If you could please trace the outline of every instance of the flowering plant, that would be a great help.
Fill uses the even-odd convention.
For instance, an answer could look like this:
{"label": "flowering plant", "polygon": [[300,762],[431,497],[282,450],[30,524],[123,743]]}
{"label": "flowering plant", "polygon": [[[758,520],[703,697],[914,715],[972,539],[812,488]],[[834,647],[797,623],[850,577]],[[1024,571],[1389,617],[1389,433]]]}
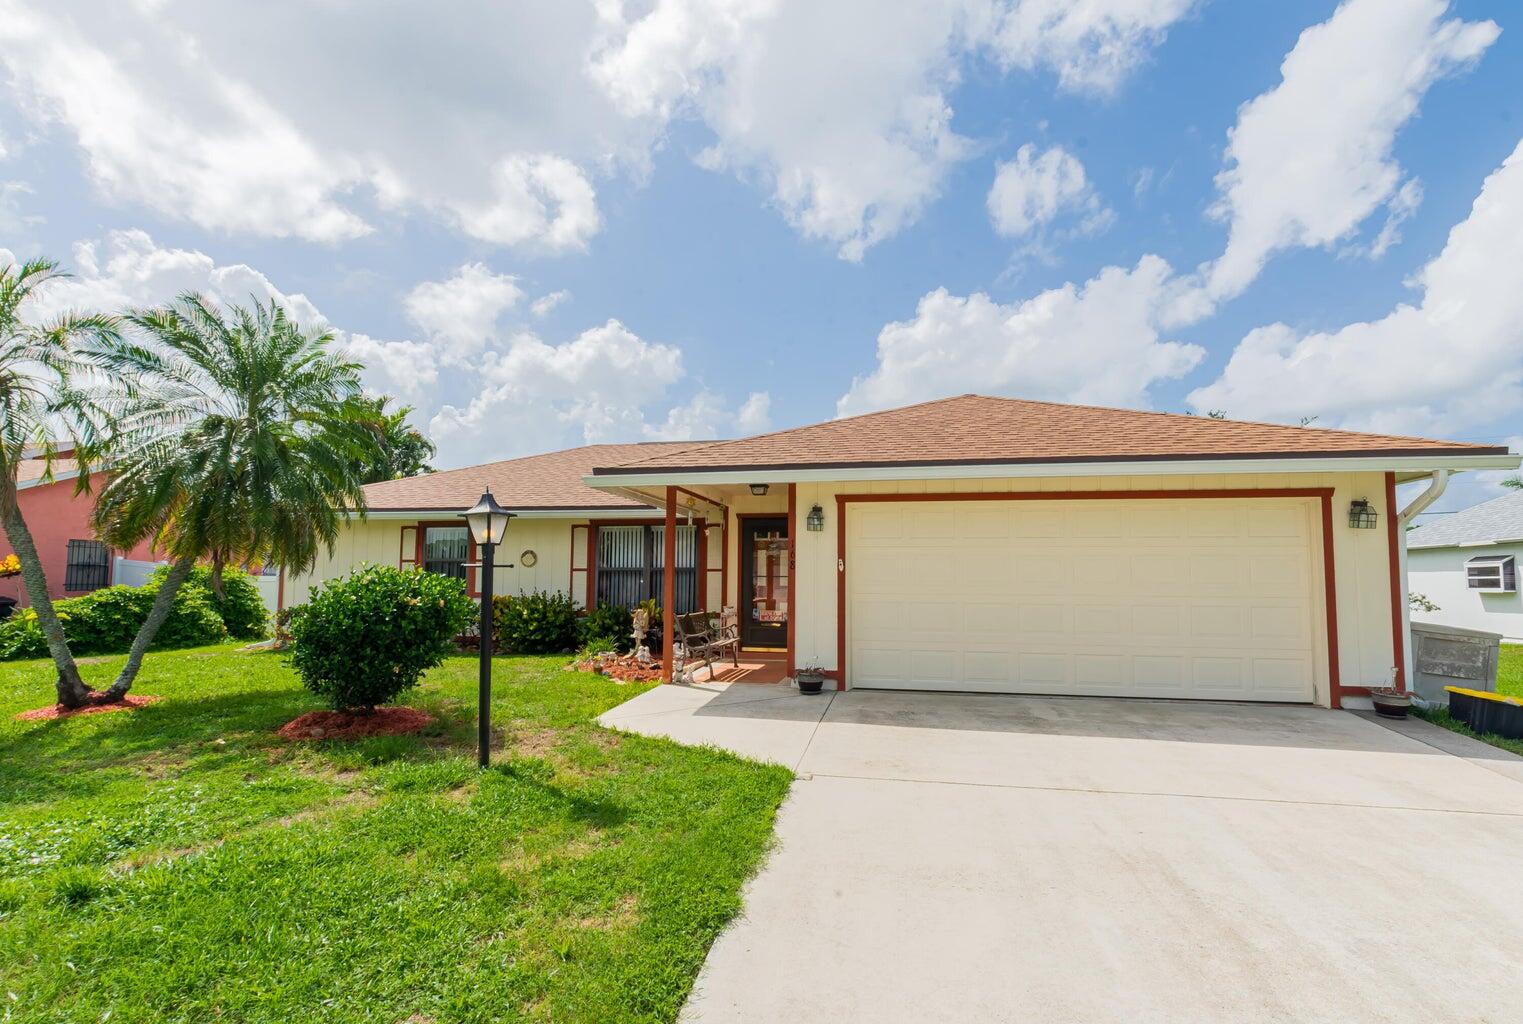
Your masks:
{"label": "flowering plant", "polygon": [[16,576],[20,574],[21,570],[19,559],[15,554],[11,554],[0,560],[0,578],[8,578]]}

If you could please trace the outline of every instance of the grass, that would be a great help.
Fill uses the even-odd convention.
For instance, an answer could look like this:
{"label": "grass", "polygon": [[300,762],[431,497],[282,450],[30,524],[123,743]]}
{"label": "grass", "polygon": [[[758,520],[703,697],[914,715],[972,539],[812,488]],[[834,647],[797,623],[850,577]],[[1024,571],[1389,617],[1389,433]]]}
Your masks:
{"label": "grass", "polygon": [[[739,889],[763,857],[790,773],[720,753],[610,732],[593,725],[594,717],[644,689],[562,669],[562,658],[497,660],[492,717],[502,744],[485,774],[474,766],[476,660],[455,657],[406,699],[441,719],[428,736],[287,745],[272,730],[317,704],[278,655],[213,648],[151,655],[134,690],[166,698],[143,709],[49,722],[16,722],[13,713],[50,702],[52,672],[47,661],[0,665],[0,1018],[6,1021],[279,1022],[673,1021],[715,936],[740,906]],[[121,660],[107,657],[83,667],[89,681],[105,684]]]}
{"label": "grass", "polygon": [[[1523,697],[1523,644],[1502,644],[1499,651],[1497,685],[1497,693]],[[1415,713],[1426,720],[1456,732],[1523,756],[1523,740],[1504,738],[1494,734],[1479,734],[1451,716],[1447,709],[1428,711],[1417,709]]]}

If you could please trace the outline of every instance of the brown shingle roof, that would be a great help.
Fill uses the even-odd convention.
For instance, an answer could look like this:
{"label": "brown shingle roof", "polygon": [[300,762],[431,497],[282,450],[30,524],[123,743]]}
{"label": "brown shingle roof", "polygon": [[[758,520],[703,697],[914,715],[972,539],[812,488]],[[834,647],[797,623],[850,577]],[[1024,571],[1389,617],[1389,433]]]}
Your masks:
{"label": "brown shingle roof", "polygon": [[630,499],[587,487],[581,480],[593,467],[653,456],[667,456],[693,446],[694,442],[653,442],[649,443],[593,445],[368,485],[364,489],[370,511],[459,511],[474,505],[487,485],[499,503],[510,510],[566,509],[571,510],[643,508],[647,506]]}
{"label": "brown shingle roof", "polygon": [[983,396],[971,394],[741,439],[694,446],[682,451],[662,452],[620,465],[601,462],[594,473],[676,470],[835,468],[928,464],[941,465],[1359,455],[1506,453],[1506,448],[1410,437],[1260,423]]}

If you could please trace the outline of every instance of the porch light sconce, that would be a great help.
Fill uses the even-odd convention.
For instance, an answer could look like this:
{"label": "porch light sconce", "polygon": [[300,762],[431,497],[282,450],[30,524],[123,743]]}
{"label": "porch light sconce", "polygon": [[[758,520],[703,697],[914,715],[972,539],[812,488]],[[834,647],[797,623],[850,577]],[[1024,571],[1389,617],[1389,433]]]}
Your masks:
{"label": "porch light sconce", "polygon": [[769,484],[753,484],[749,485],[750,492],[754,496],[765,496],[768,492],[769,488]]}
{"label": "porch light sconce", "polygon": [[1361,498],[1351,502],[1349,513],[1349,527],[1356,529],[1376,529],[1378,515],[1367,499]]}
{"label": "porch light sconce", "polygon": [[821,532],[824,528],[824,513],[821,505],[816,502],[811,508],[806,517],[806,527],[808,531],[815,532]]}

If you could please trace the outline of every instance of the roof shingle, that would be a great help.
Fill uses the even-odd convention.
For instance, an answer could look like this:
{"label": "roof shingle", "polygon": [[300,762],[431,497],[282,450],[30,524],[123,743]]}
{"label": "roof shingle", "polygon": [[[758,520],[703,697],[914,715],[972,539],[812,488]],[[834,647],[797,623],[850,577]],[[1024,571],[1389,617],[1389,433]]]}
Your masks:
{"label": "roof shingle", "polygon": [[370,511],[460,511],[473,505],[488,486],[499,503],[510,510],[585,510],[636,509],[648,506],[627,498],[587,487],[581,479],[596,466],[659,455],[669,456],[691,446],[694,442],[652,442],[648,443],[593,445],[367,485],[364,489]]}
{"label": "roof shingle", "polygon": [[1503,454],[1507,449],[1457,442],[1309,427],[1301,427],[985,396],[971,394],[746,438],[676,448],[621,463],[601,462],[593,473],[674,470],[764,469],[1148,460],[1202,458],[1295,457],[1316,455]]}
{"label": "roof shingle", "polygon": [[1429,548],[1523,540],[1523,492],[1512,492],[1454,513],[1437,516],[1407,534],[1408,549]]}

